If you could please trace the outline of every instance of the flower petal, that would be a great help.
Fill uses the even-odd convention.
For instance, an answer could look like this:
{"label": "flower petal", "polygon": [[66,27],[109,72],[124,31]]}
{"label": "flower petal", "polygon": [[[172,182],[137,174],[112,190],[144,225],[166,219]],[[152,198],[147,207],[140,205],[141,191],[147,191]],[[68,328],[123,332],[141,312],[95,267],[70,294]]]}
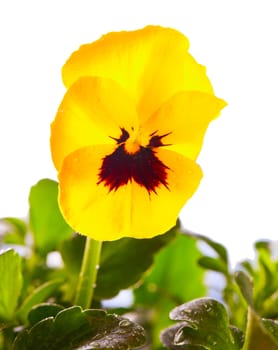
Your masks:
{"label": "flower petal", "polygon": [[109,188],[102,183],[98,184],[99,180],[98,176],[102,163],[103,158],[113,151],[113,147],[108,145],[86,147],[78,150],[72,153],[65,158],[63,165],[59,174],[59,204],[66,221],[78,232],[86,235],[97,240],[113,240],[121,237],[123,232],[128,231],[129,227],[130,207],[131,199],[130,190],[130,186],[124,186],[114,191],[109,192]]}
{"label": "flower petal", "polygon": [[148,119],[142,126],[143,133],[147,133],[149,135],[155,132],[159,135],[167,135],[162,139],[166,149],[173,150],[180,153],[189,158],[196,159],[202,146],[204,135],[209,124],[213,119],[217,117],[223,107],[226,106],[226,102],[218,98],[213,95],[198,91],[184,91],[177,94],[171,98]]}
{"label": "flower petal", "polygon": [[121,127],[125,126],[126,130],[137,125],[138,121],[134,103],[125,91],[114,81],[110,79],[95,77],[83,77],[74,83],[66,93],[57,113],[54,121],[51,126],[51,148],[53,161],[57,169],[59,169],[64,158],[70,153],[77,149],[88,145],[101,144],[115,144],[115,142],[111,137],[118,138],[121,133]]}
{"label": "flower petal", "polygon": [[109,191],[108,187],[99,182],[98,174],[104,157],[113,151],[113,147],[108,145],[86,147],[68,155],[65,159],[59,175],[60,184],[59,201],[62,212],[67,222],[78,232],[98,240],[114,240],[123,237],[148,238],[164,233],[175,225],[179,211],[196,190],[203,173],[196,163],[174,152],[163,150],[158,150],[157,157],[170,168],[168,175],[168,189],[163,185],[157,189],[157,194],[148,192],[145,188],[132,181],[114,191]]}
{"label": "flower petal", "polygon": [[64,83],[68,87],[82,76],[98,76],[109,77],[117,82],[136,99],[139,114],[143,121],[150,115],[164,102],[181,90],[197,90],[212,93],[212,87],[206,75],[204,67],[198,64],[188,52],[189,42],[183,34],[173,29],[156,26],[148,26],[140,30],[109,33],[93,43],[81,46],[78,51],[74,52],[64,66],[62,71]]}
{"label": "flower petal", "polygon": [[132,231],[134,238],[150,238],[156,235],[164,233],[175,225],[180,211],[184,205],[196,191],[202,178],[202,170],[195,162],[175,152],[159,149],[156,154],[160,160],[170,168],[168,175],[168,190],[165,186],[161,186],[157,191],[157,195],[153,194],[149,197],[143,188],[133,184],[133,194],[134,198],[133,205],[131,212],[131,222],[132,228],[136,227],[136,231]]}

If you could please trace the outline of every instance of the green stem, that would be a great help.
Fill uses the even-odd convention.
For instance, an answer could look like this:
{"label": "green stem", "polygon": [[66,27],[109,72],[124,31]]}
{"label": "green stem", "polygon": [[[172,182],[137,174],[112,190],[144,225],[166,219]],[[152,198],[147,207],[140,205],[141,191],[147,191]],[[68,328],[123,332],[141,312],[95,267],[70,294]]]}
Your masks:
{"label": "green stem", "polygon": [[252,338],[255,327],[256,321],[256,317],[251,307],[248,307],[247,322],[245,336],[245,341],[242,350],[248,350],[250,349],[250,345],[252,341]]}
{"label": "green stem", "polygon": [[96,281],[99,264],[102,242],[93,240],[87,236],[83,257],[81,269],[77,286],[75,300],[75,305],[78,305],[85,309],[90,307],[93,297]]}

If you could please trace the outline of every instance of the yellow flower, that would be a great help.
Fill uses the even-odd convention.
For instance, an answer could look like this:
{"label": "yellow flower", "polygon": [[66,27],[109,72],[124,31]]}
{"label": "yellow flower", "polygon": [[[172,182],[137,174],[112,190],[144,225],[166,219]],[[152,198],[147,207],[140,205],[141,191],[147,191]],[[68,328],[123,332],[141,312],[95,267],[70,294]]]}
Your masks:
{"label": "yellow flower", "polygon": [[204,135],[210,121],[216,117],[225,105],[224,101],[215,97],[204,68],[198,64],[188,52],[189,43],[185,36],[172,29],[153,26],[149,26],[141,30],[111,33],[104,36],[97,41],[80,47],[78,51],[73,53],[63,68],[63,80],[68,89],[60,106],[51,128],[51,146],[53,162],[59,173],[59,204],[66,221],[77,231],[98,240],[113,240],[124,237],[149,238],[163,233],[175,225],[180,209],[196,190],[202,177],[202,171],[195,161],[201,149]]}

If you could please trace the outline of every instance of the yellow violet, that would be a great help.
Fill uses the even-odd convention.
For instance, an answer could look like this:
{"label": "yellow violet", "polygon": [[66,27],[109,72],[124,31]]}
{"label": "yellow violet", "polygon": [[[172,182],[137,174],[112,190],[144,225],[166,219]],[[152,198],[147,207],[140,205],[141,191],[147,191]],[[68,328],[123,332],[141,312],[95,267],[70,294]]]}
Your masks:
{"label": "yellow violet", "polygon": [[140,30],[109,33],[93,43],[81,46],[79,50],[73,53],[63,68],[63,81],[68,89],[51,126],[51,148],[53,161],[59,174],[59,204],[66,221],[78,232],[97,240],[113,240],[123,237],[148,238],[164,233],[175,225],[180,210],[196,190],[202,177],[202,171],[195,161],[201,149],[205,132],[209,124],[227,103],[215,96],[203,66],[199,65],[188,52],[189,44],[187,38],[176,30],[155,26],[149,26]]}

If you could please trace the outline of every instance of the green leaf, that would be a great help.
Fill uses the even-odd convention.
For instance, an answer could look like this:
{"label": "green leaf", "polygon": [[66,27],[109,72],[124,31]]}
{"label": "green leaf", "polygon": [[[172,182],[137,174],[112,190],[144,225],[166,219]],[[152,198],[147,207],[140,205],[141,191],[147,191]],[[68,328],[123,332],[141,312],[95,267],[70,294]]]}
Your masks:
{"label": "green leaf", "polygon": [[[78,234],[73,235],[70,239],[63,241],[60,248],[60,252],[64,263],[68,272],[69,272],[71,276],[74,275],[79,275],[80,270],[82,261],[83,253],[85,245],[86,238],[85,237]],[[103,245],[105,244],[104,242]]]}
{"label": "green leaf", "polygon": [[57,203],[58,191],[58,183],[49,179],[43,179],[31,188],[29,197],[30,211],[30,223],[32,231],[34,235],[35,244],[39,251],[45,254],[50,251],[56,249],[58,244],[65,239],[70,237],[73,231],[66,223],[63,218]]}
{"label": "green leaf", "polygon": [[218,350],[239,350],[244,342],[240,340],[239,334],[240,330],[235,331],[235,327],[231,330],[229,325],[227,312],[224,306],[216,300],[209,298],[202,298],[200,299],[196,299],[173,309],[170,314],[170,318],[174,320],[182,321],[177,325],[170,327],[163,332],[161,336],[163,342],[167,342],[167,346],[173,349],[192,349],[197,346],[197,349]]}
{"label": "green leaf", "polygon": [[199,344],[193,344],[195,345],[189,344],[185,344],[181,345],[180,343],[181,339],[183,336],[180,332],[182,324],[177,324],[168,328],[164,331],[162,332],[160,337],[161,341],[164,345],[166,347],[170,349],[177,350],[183,349],[188,350],[208,350],[208,348]]}
{"label": "green leaf", "polygon": [[[255,243],[256,251],[256,258],[254,262],[244,261],[241,265],[244,269],[251,276],[253,285],[252,292],[250,290],[248,298],[245,293],[245,299],[249,300],[248,304],[252,306],[253,310],[256,310],[257,314],[265,318],[278,318],[278,261],[275,254],[275,244],[271,241],[260,241]],[[250,297],[252,293],[252,302],[251,304]]]}
{"label": "green leaf", "polygon": [[245,337],[243,332],[238,328],[234,326],[230,325],[229,328],[234,340],[237,349],[242,349],[243,345],[244,345]]}
{"label": "green leaf", "polygon": [[12,320],[18,303],[18,299],[22,288],[22,284],[21,257],[13,250],[9,250],[0,254],[0,320],[4,320],[7,321]]}
{"label": "green leaf", "polygon": [[65,300],[71,303],[74,299],[76,291],[76,286],[78,282],[82,261],[85,244],[86,238],[78,234],[76,234],[69,239],[64,241],[60,246],[60,252],[64,263],[65,269],[64,267],[64,272],[67,277],[67,282],[64,287],[63,291]]}
{"label": "green leaf", "polygon": [[175,228],[167,233],[151,239],[142,239],[124,238],[117,241],[109,242],[104,242],[102,249],[100,264],[97,280],[97,285],[95,291],[95,298],[100,300],[101,299],[114,297],[120,290],[125,289],[133,285],[139,281],[144,273],[153,265],[155,254],[162,248],[168,244],[176,235]]}
{"label": "green leaf", "polygon": [[277,320],[267,319],[262,318],[261,320],[260,320],[264,330],[270,337],[277,346],[278,344],[278,322]]}
{"label": "green leaf", "polygon": [[16,339],[14,345],[14,350],[31,350],[35,349],[46,350],[87,350],[94,349],[113,350],[111,349],[120,350],[131,349],[142,345],[145,341],[145,337],[143,328],[127,319],[116,315],[108,314],[103,310],[95,310],[91,309],[83,311],[77,306],[72,307],[58,312],[55,317],[48,317],[35,324],[31,329],[23,331]]}
{"label": "green leaf", "polygon": [[194,233],[190,231],[185,230],[185,233],[195,238],[204,242],[214,250],[225,264],[226,265],[228,265],[228,254],[226,249],[223,245],[218,242],[216,242],[205,236],[200,234]]}
{"label": "green leaf", "polygon": [[[206,288],[204,284],[204,278],[205,274],[203,270],[197,265],[197,261],[200,257],[200,253],[196,245],[196,241],[189,236],[179,234],[175,239],[156,256],[154,265],[149,275],[145,277],[144,286],[145,292],[140,293],[140,288],[135,292],[138,302],[142,303],[146,302],[151,305],[156,301],[159,296],[165,296],[175,301],[189,300],[205,294],[206,292]],[[148,299],[146,293],[150,294]],[[149,289],[150,293],[147,292]]]}
{"label": "green leaf", "polygon": [[[267,317],[271,316],[278,317],[277,310],[275,306],[275,293],[277,293],[278,287],[278,262],[272,258],[271,246],[271,242],[259,242],[256,244],[257,254],[257,268],[254,275],[254,304],[257,311],[261,316]],[[274,305],[270,305],[272,301]]]}
{"label": "green leaf", "polygon": [[155,346],[158,341],[160,331],[171,323],[168,316],[171,309],[178,304],[206,294],[206,289],[204,282],[205,271],[197,265],[197,261],[200,256],[196,240],[187,235],[179,234],[176,238],[155,257],[155,262],[151,271],[145,278],[143,283],[139,288],[134,291],[136,305],[144,306],[146,310],[153,315],[152,324],[152,337]]}
{"label": "green leaf", "polygon": [[32,308],[28,315],[28,320],[30,325],[32,326],[46,318],[50,317],[54,317],[65,308],[60,305],[51,303],[43,303],[37,305]]}
{"label": "green leaf", "polygon": [[250,349],[255,350],[263,350],[261,349],[270,350],[277,350],[277,322],[269,319],[263,319],[258,316],[250,307],[248,313],[248,319],[246,331],[246,343],[244,346],[244,350]]}
{"label": "green leaf", "polygon": [[218,258],[214,258],[209,256],[203,256],[198,260],[198,264],[202,267],[206,269],[207,269],[223,273],[224,274],[228,274],[227,265],[224,264],[223,261]]}
{"label": "green leaf", "polygon": [[278,290],[276,290],[271,296],[264,300],[262,304],[263,316],[266,317],[275,318],[278,314]]}
{"label": "green leaf", "polygon": [[21,219],[12,217],[5,217],[0,219],[0,223],[4,223],[4,228],[2,233],[1,231],[1,241],[6,244],[23,245],[25,244],[25,238],[27,231],[27,225],[25,221]]}
{"label": "green leaf", "polygon": [[269,253],[271,250],[271,241],[269,240],[258,240],[260,241],[256,241],[254,245],[256,250],[258,251],[262,249],[265,250],[267,250]]}
{"label": "green leaf", "polygon": [[253,285],[252,281],[248,275],[245,272],[241,271],[237,271],[235,274],[235,279],[239,287],[242,294],[246,301],[249,306],[253,307]]}
{"label": "green leaf", "polygon": [[249,260],[245,260],[241,262],[240,261],[240,266],[242,266],[247,273],[253,278],[255,276],[255,272],[254,267],[252,263],[253,262]]}
{"label": "green leaf", "polygon": [[20,307],[17,312],[17,316],[20,321],[21,319],[21,322],[26,323],[27,322],[28,314],[32,308],[32,307],[45,301],[60,287],[63,282],[63,280],[59,279],[57,280],[53,280],[45,283],[33,291],[24,301]]}

